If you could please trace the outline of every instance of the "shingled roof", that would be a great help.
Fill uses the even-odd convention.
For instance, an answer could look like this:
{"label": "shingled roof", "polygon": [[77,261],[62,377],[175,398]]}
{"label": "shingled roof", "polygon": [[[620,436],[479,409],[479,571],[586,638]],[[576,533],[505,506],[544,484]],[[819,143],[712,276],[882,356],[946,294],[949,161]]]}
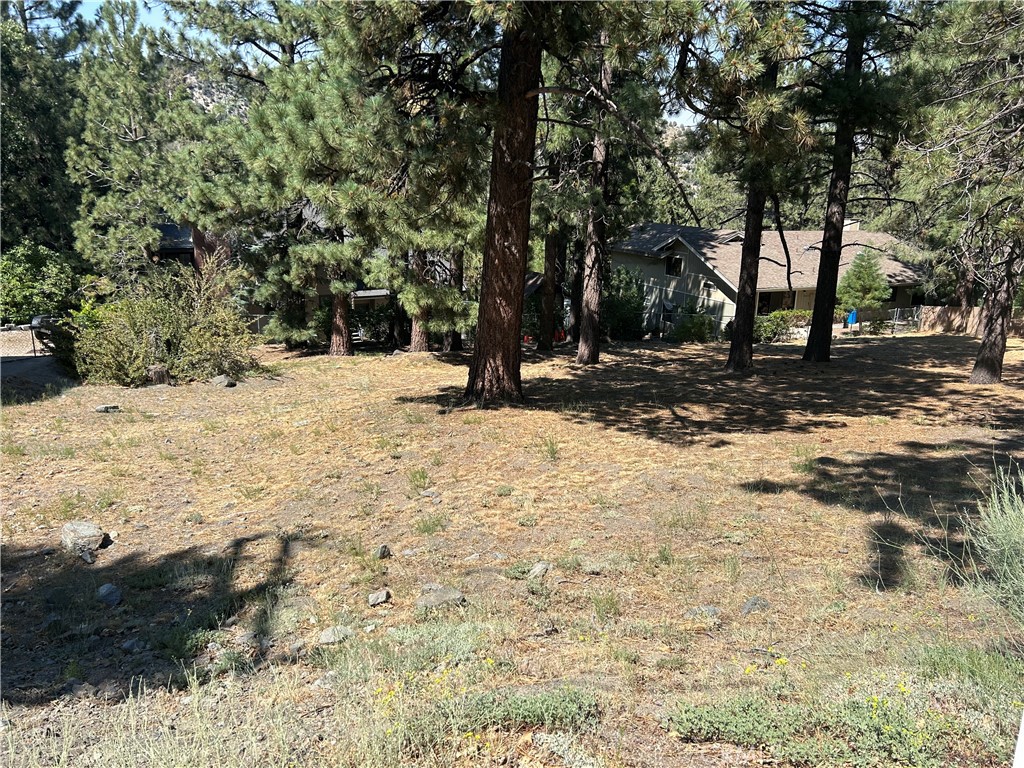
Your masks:
{"label": "shingled roof", "polygon": [[[673,244],[681,241],[735,286],[739,280],[742,234],[732,230],[712,230],[686,226],[647,223],[633,226],[627,239],[611,244],[610,251],[639,254],[654,258],[663,258],[673,255]],[[845,232],[840,267],[840,279],[859,251],[866,250],[878,254],[880,267],[891,286],[908,286],[920,284],[924,277],[922,268],[899,260],[892,255],[899,241],[885,233],[852,230]],[[791,259],[790,275],[793,290],[808,290],[816,287],[822,237],[821,231],[785,231],[785,237]],[[766,291],[789,290],[786,277],[786,259],[779,233],[773,229],[763,231],[757,290]]]}

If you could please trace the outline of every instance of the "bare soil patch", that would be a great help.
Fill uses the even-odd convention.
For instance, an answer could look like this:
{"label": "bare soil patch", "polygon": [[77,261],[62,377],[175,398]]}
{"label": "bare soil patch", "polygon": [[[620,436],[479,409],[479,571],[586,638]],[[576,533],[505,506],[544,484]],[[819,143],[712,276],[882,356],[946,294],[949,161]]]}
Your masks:
{"label": "bare soil patch", "polygon": [[[10,764],[61,764],[47,752],[76,723],[68,765],[111,760],[101,725],[134,711],[133,743],[186,729],[198,701],[241,732],[287,733],[280,746],[225,737],[221,764],[275,764],[269,755],[301,765],[374,763],[336,731],[403,720],[393,705],[416,687],[416,706],[498,690],[583,690],[597,697],[601,722],[572,737],[575,749],[599,765],[767,765],[771,756],[730,746],[683,744],[663,727],[673,706],[777,686],[817,692],[848,675],[851,696],[902,670],[913,687],[913,649],[938,643],[986,649],[1018,642],[1001,612],[961,582],[963,516],[970,513],[993,466],[1024,455],[1024,343],[1012,340],[1002,387],[967,386],[975,342],[965,337],[923,336],[838,341],[831,365],[803,364],[796,347],[759,348],[757,369],[744,379],[722,373],[722,347],[611,346],[596,367],[577,367],[568,349],[548,358],[529,354],[523,368],[527,406],[479,410],[462,403],[468,356],[408,355],[331,359],[265,351],[277,373],[227,389],[203,384],[135,390],[86,386],[3,411],[3,693]],[[569,765],[584,759],[537,735],[559,729],[495,726],[450,736],[443,753],[450,764]],[[92,566],[60,550],[60,528],[73,518],[95,521],[114,537]],[[414,604],[427,583],[449,584],[465,593],[469,606],[432,618]],[[353,628],[361,650],[350,652],[317,645],[324,628]],[[1001,753],[971,743],[949,763],[996,764]],[[445,638],[409,640],[402,633],[440,621]],[[107,582],[122,589],[123,602],[108,609],[94,595]],[[296,722],[277,723],[274,704],[303,713]],[[387,587],[391,602],[370,609],[367,594]],[[411,751],[401,759],[435,765],[438,753]],[[538,560],[553,564],[542,580],[524,577]],[[371,551],[387,543],[395,557],[377,562]],[[117,403],[119,412],[98,414],[95,406]],[[435,648],[415,667],[416,648]],[[1008,724],[988,724],[1006,741]],[[756,596],[764,610],[742,610]]]}

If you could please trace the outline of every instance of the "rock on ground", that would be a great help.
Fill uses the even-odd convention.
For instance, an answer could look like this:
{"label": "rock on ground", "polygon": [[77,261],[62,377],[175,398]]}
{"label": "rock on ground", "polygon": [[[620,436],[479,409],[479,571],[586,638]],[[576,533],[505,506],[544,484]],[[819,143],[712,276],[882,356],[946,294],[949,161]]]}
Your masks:
{"label": "rock on ground", "polygon": [[97,525],[87,521],[76,520],[63,525],[61,536],[62,546],[68,551],[80,556],[88,563],[92,563],[94,559],[92,553],[103,547],[107,540],[107,534]]}
{"label": "rock on ground", "polygon": [[464,606],[467,601],[464,595],[456,589],[438,584],[433,583],[422,586],[421,595],[416,602],[416,608],[429,609],[451,606]]}

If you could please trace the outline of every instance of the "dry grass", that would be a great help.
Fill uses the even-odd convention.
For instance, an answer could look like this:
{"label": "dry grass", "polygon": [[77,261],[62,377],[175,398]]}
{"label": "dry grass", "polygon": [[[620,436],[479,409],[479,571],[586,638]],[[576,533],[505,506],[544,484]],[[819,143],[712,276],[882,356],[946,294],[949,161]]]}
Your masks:
{"label": "dry grass", "polygon": [[[757,752],[676,742],[661,725],[677,701],[704,701],[772,688],[809,693],[848,673],[869,687],[876,675],[913,676],[912,649],[937,642],[987,649],[1013,640],[1003,616],[975,591],[960,585],[958,515],[980,495],[977,484],[1004,455],[1021,455],[1023,345],[1012,341],[1005,387],[967,387],[971,340],[924,336],[842,342],[831,366],[803,365],[795,348],[777,347],[760,355],[755,375],[737,380],[720,372],[721,348],[613,347],[592,370],[576,367],[567,354],[526,359],[527,407],[479,410],[461,403],[466,359],[415,355],[339,360],[272,353],[280,375],[227,389],[197,386],[135,390],[79,386],[61,397],[4,409],[4,688],[7,748],[12,765],[164,764],[154,756],[174,743],[181,765],[309,765],[480,764],[514,758],[522,764],[569,764],[570,746],[607,765],[757,765]],[[566,721],[570,745],[546,741],[527,718],[467,716],[488,691],[525,691],[567,708],[578,693],[597,697],[601,723]],[[72,518],[92,519],[118,536],[91,567],[58,553],[60,525]],[[423,583],[446,583],[465,591],[469,607],[427,618],[414,607]],[[147,691],[117,705],[67,693],[69,676],[93,683],[115,703],[143,679]],[[333,653],[315,647],[321,630],[339,624],[354,628],[357,638]],[[96,605],[91,593],[106,581],[122,586],[125,602],[114,611]],[[543,580],[525,580],[523,570],[541,559],[556,564]],[[394,597],[388,606],[370,609],[366,594],[387,585]],[[769,610],[744,616],[740,608],[755,594],[770,602]],[[396,557],[376,562],[370,553],[385,542]],[[1016,719],[1003,701],[986,718]],[[150,645],[140,653],[119,650],[134,637]],[[716,606],[720,616],[685,615],[698,606]],[[120,403],[121,413],[96,414],[100,403]]]}

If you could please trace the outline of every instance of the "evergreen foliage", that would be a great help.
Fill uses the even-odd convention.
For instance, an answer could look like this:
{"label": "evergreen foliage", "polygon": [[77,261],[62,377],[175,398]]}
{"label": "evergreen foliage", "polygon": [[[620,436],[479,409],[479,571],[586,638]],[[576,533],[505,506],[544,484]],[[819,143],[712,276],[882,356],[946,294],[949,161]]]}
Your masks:
{"label": "evergreen foliage", "polygon": [[47,43],[49,36],[42,40],[9,17],[0,20],[0,44],[3,50],[3,76],[0,80],[0,182],[0,243],[5,249],[25,239],[61,251],[71,249],[72,227],[79,192],[66,171],[64,156],[67,144],[79,132],[79,121],[72,115],[72,105],[75,101],[74,64],[56,56],[51,49],[63,50],[64,43]]}
{"label": "evergreen foliage", "polygon": [[889,296],[891,292],[885,276],[880,267],[878,256],[862,249],[854,258],[849,268],[844,274],[838,285],[836,299],[837,304],[846,311],[858,310],[862,311],[879,309]]}
{"label": "evergreen foliage", "polygon": [[174,107],[185,108],[186,97],[180,82],[174,82],[157,47],[152,31],[139,24],[136,4],[122,0],[112,0],[100,7],[99,19],[82,56],[79,89],[84,96],[74,111],[84,129],[68,150],[68,163],[72,179],[82,186],[81,207],[74,229],[78,251],[106,275],[121,276],[139,272],[151,259],[161,239],[155,225],[166,222],[167,199],[172,198],[177,185],[172,147],[181,139],[173,124],[166,119],[166,111]]}

